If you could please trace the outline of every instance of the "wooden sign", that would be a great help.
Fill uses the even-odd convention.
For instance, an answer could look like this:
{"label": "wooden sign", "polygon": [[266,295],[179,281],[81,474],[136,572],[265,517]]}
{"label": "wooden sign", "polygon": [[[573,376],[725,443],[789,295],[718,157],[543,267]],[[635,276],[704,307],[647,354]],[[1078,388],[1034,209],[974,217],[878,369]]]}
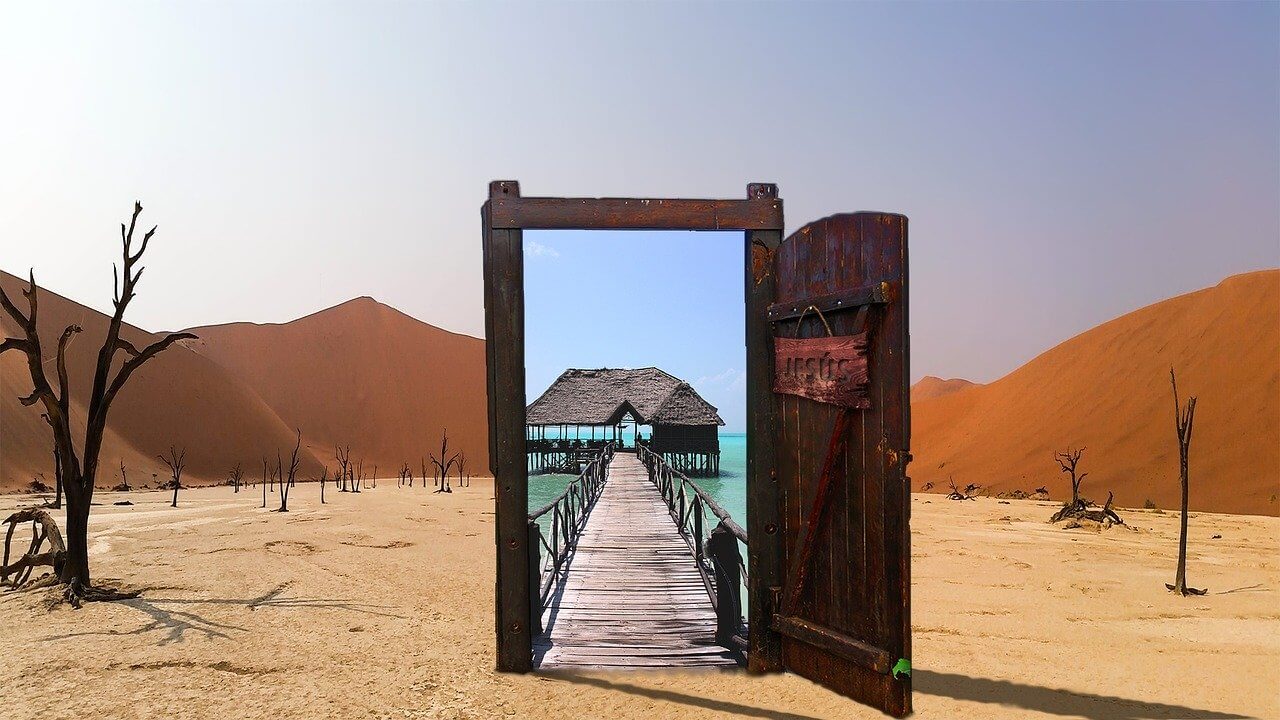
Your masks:
{"label": "wooden sign", "polygon": [[854,335],[810,338],[775,338],[776,361],[773,392],[794,395],[841,407],[864,409],[871,407],[868,391],[867,341],[865,332]]}

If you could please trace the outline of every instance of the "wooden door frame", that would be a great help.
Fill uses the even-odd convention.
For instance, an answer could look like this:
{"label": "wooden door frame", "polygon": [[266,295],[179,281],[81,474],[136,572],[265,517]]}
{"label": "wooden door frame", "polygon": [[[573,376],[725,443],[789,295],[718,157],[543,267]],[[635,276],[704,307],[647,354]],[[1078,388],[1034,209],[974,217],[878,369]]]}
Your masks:
{"label": "wooden door frame", "polygon": [[528,672],[533,666],[528,530],[528,475],[525,448],[526,395],[524,355],[524,285],[522,232],[527,229],[743,231],[747,376],[747,524],[750,562],[749,603],[750,652],[748,669],[753,672],[781,672],[781,638],[769,627],[776,589],[781,586],[781,539],[778,529],[777,489],[774,478],[775,446],[771,386],[773,360],[766,313],[774,295],[773,254],[783,238],[783,204],[773,183],[748,183],[746,200],[522,197],[517,181],[493,181],[482,209],[490,465],[495,484],[495,534],[497,566],[495,592],[496,667],[499,671]]}

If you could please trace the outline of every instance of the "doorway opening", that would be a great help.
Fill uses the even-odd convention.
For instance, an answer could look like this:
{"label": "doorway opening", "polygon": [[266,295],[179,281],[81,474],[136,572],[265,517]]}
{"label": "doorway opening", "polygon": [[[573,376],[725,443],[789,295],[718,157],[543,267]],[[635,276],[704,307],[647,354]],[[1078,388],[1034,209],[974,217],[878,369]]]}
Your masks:
{"label": "doorway opening", "polygon": [[[742,233],[546,230],[523,234],[525,330],[526,430],[531,566],[539,592],[531,600],[535,668],[726,666],[745,664],[746,490],[744,267]],[[735,528],[743,538],[728,538]]]}

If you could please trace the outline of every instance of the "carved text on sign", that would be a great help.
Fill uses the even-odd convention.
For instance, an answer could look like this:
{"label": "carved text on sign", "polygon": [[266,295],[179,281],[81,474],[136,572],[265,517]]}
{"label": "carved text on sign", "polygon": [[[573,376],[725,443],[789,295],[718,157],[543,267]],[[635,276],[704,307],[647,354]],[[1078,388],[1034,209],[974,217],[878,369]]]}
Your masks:
{"label": "carved text on sign", "polygon": [[848,336],[805,338],[775,338],[776,363],[773,392],[809,398],[816,401],[848,408],[869,408],[867,354],[866,332]]}

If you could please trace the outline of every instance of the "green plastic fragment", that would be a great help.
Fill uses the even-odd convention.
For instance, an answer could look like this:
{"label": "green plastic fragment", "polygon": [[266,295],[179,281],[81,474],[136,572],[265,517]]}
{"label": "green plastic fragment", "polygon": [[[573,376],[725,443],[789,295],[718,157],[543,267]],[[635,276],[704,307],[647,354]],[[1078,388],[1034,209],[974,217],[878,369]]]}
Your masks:
{"label": "green plastic fragment", "polygon": [[894,679],[902,679],[911,675],[911,661],[905,658],[900,658],[892,669],[891,674]]}

